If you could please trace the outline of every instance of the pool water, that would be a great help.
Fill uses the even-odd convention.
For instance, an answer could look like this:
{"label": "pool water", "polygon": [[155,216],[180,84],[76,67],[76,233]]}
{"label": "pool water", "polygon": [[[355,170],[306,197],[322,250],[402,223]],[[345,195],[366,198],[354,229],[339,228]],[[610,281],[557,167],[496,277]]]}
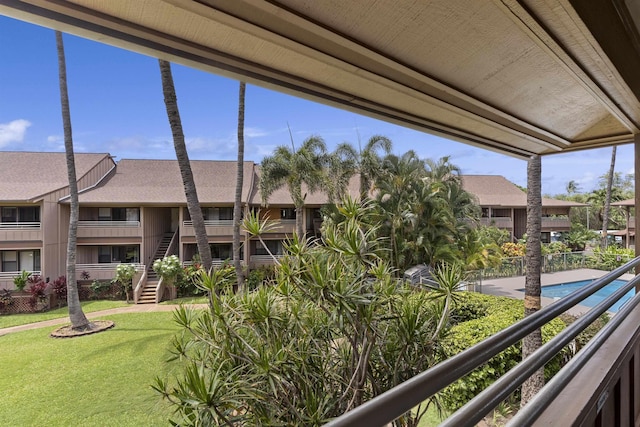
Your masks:
{"label": "pool water", "polygon": [[[579,281],[547,286],[542,286],[542,296],[552,298],[561,298],[566,296],[580,288],[591,283],[594,280],[585,280]],[[599,290],[581,302],[580,305],[590,307],[594,307],[605,299],[625,284],[627,283],[627,281],[621,280],[613,280],[610,284]],[[633,297],[635,291],[632,289],[612,306],[608,310],[612,312],[617,312],[624,303]]]}

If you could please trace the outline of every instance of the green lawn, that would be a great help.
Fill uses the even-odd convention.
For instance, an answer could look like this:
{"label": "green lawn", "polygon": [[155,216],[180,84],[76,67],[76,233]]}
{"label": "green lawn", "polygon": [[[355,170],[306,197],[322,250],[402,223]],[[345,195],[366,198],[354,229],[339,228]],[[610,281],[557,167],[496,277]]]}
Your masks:
{"label": "green lawn", "polygon": [[173,300],[169,300],[161,302],[160,304],[164,305],[168,305],[191,304],[208,304],[207,296],[189,296],[187,297],[183,297],[177,298]]}
{"label": "green lawn", "polygon": [[[4,328],[37,322],[47,320],[65,317],[68,316],[68,307],[63,307],[61,308],[41,313],[36,313],[5,315],[0,316],[0,328]],[[87,313],[130,305],[123,301],[99,300],[101,301],[86,301],[81,303],[84,312]]]}
{"label": "green lawn", "polygon": [[0,424],[15,426],[148,426],[167,425],[171,411],[149,387],[154,377],[168,372],[171,366],[165,362],[170,338],[178,329],[172,321],[172,312],[122,314],[103,317],[115,322],[115,328],[97,334],[68,339],[53,339],[48,336],[54,328],[44,328],[0,336],[0,365],[2,369],[0,388],[3,392],[0,401]]}

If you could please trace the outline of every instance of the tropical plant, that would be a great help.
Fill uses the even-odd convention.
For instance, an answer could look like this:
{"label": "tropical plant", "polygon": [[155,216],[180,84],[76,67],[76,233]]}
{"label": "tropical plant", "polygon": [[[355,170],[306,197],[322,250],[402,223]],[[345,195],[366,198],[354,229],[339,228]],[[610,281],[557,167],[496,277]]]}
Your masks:
{"label": "tropical plant", "polygon": [[187,205],[194,229],[198,249],[204,268],[207,269],[211,268],[212,262],[211,249],[209,245],[204,219],[203,213],[201,209],[186,147],[183,129],[178,107],[176,93],[170,63],[166,61],[159,59],[159,63],[165,104],[168,118],[172,133],[175,151],[183,183]]}
{"label": "tropical plant", "polygon": [[66,266],[67,288],[67,302],[72,329],[78,331],[86,330],[91,328],[91,324],[85,315],[80,304],[78,288],[76,279],[77,229],[79,214],[78,189],[77,183],[70,111],[67,85],[66,64],[62,33],[55,30],[58,62],[60,95],[65,149],[69,190],[70,203],[69,226],[67,243]]}
{"label": "tropical plant", "polygon": [[[391,154],[392,144],[391,140],[386,137],[379,135],[375,135],[370,138],[364,148],[360,148],[359,155],[359,162],[358,166],[360,175],[360,199],[363,200],[369,198],[369,194],[372,189],[372,185],[379,176],[382,171],[383,157]],[[384,156],[379,156],[381,151]]]}
{"label": "tropical plant", "polygon": [[29,304],[32,309],[38,310],[38,304],[40,304],[40,309],[45,310],[49,308],[47,304],[47,296],[46,292],[47,288],[47,285],[41,276],[35,274],[30,276],[28,280],[29,286],[26,291],[31,295],[29,299]]}
{"label": "tropical plant", "polygon": [[265,157],[261,164],[259,186],[263,204],[267,205],[269,197],[277,190],[282,187],[286,187],[293,201],[296,212],[296,233],[302,238],[304,234],[303,216],[306,193],[303,194],[303,185],[306,186],[306,190],[312,193],[316,191],[327,187],[326,169],[329,158],[324,140],[318,136],[313,136],[306,139],[297,151],[292,140],[292,148],[282,145],[277,147],[273,155]]}
{"label": "tropical plant", "polygon": [[240,241],[240,232],[242,220],[242,194],[244,171],[244,131],[245,109],[245,98],[246,84],[242,80],[239,85],[238,122],[237,132],[238,138],[236,185],[233,215],[233,261],[236,273],[238,290],[242,291],[245,279],[240,257],[242,248]]}
{"label": "tropical plant", "polygon": [[329,202],[333,203],[343,198],[346,194],[347,187],[352,176],[357,172],[358,162],[358,155],[354,148],[349,143],[341,143],[336,148],[328,157],[328,174],[326,186]]}
{"label": "tropical plant", "polygon": [[269,221],[269,217],[267,216],[261,220],[259,211],[250,211],[248,215],[243,220],[243,227],[248,235],[249,239],[257,237],[261,244],[270,256],[276,265],[280,264],[278,260],[272,253],[262,237],[266,233],[268,233],[276,227],[275,223]]}
{"label": "tropical plant", "polygon": [[[226,293],[222,290],[230,283],[223,273],[203,274],[201,284],[212,295],[210,310],[201,313],[182,307],[175,312],[175,320],[185,331],[173,343],[173,353],[185,363],[181,374],[171,379],[158,378],[154,389],[175,405],[178,424],[199,425],[290,425],[317,426],[414,376],[439,360],[439,347],[432,337],[441,335],[437,329],[441,313],[441,298],[430,299],[430,292],[418,291],[394,279],[385,255],[384,240],[376,236],[380,225],[370,219],[374,204],[346,200],[338,206],[337,221],[329,217],[324,225],[322,243],[310,245],[308,241],[293,237],[287,244],[288,255],[277,268],[274,286],[262,287],[251,293]],[[432,399],[394,422],[395,426],[415,426]]]}
{"label": "tropical plant", "polygon": [[136,267],[132,264],[118,264],[116,267],[116,273],[112,283],[119,283],[123,290],[126,298],[126,302],[129,303],[130,299],[130,295],[132,290],[132,280],[136,273]]}
{"label": "tropical plant", "polygon": [[13,283],[15,286],[17,291],[18,291],[22,292],[24,289],[26,285],[31,274],[30,272],[23,270],[21,273],[13,278]]}

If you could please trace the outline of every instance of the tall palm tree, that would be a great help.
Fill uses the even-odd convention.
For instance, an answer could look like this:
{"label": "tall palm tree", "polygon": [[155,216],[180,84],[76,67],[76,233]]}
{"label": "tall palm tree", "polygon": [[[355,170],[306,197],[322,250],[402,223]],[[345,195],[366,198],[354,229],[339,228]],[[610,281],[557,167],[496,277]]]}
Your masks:
{"label": "tall palm tree", "polygon": [[242,198],[243,178],[244,170],[243,166],[244,158],[244,130],[245,108],[245,98],[246,84],[242,80],[239,84],[238,124],[237,132],[238,138],[237,163],[236,190],[235,195],[233,217],[233,259],[237,280],[238,290],[241,291],[244,284],[244,276],[241,263],[240,256],[241,247],[240,242],[240,229],[242,221]]}
{"label": "tall palm tree", "polygon": [[63,40],[61,32],[55,31],[58,61],[60,94],[63,126],[66,159],[70,196],[70,214],[68,238],[66,264],[67,300],[69,315],[73,330],[84,330],[89,329],[91,325],[84,313],[80,304],[76,276],[77,229],[79,213],[78,191],[76,174],[68,92],[67,86],[66,65]]}
{"label": "tall palm tree", "polygon": [[390,154],[392,149],[392,141],[386,137],[380,135],[376,135],[371,137],[363,149],[360,150],[359,157],[360,185],[360,196],[361,200],[367,199],[372,185],[381,171],[383,162],[383,158],[378,154],[381,150],[385,156]]}
{"label": "tall palm tree", "polygon": [[295,147],[281,146],[277,147],[273,155],[264,158],[261,165],[261,174],[259,186],[263,202],[266,205],[270,196],[279,188],[286,186],[293,201],[296,212],[296,232],[300,238],[304,239],[303,212],[306,194],[303,194],[302,185],[306,185],[308,191],[313,192],[326,188],[326,171],[328,156],[325,142],[320,136],[313,136],[306,139],[297,151]]}
{"label": "tall palm tree", "polygon": [[616,146],[612,146],[612,152],[609,173],[607,178],[606,195],[605,194],[604,208],[602,226],[602,247],[606,248],[608,243],[607,234],[610,208],[612,196],[612,190],[616,157]]}
{"label": "tall palm tree", "polygon": [[351,177],[355,175],[358,169],[358,154],[354,148],[348,143],[341,143],[336,148],[329,156],[328,160],[329,164],[328,175],[328,196],[330,202],[336,202],[342,199],[345,195]]}
{"label": "tall palm tree", "polygon": [[211,269],[212,261],[211,250],[208,241],[206,229],[203,215],[198,198],[196,188],[186,147],[184,135],[178,107],[174,83],[169,62],[159,59],[159,63],[165,104],[168,118],[172,133],[176,155],[181,174],[186,197],[188,210],[192,221],[195,233],[197,245],[203,267],[207,270]]}
{"label": "tall palm tree", "polygon": [[[525,317],[537,312],[541,309],[541,214],[542,210],[541,183],[541,159],[537,154],[529,159],[527,170],[527,232],[526,255],[525,300]],[[521,395],[521,407],[527,404],[544,385],[544,370],[542,367],[523,383]],[[537,329],[522,340],[522,356],[524,360],[542,345],[541,329]]]}

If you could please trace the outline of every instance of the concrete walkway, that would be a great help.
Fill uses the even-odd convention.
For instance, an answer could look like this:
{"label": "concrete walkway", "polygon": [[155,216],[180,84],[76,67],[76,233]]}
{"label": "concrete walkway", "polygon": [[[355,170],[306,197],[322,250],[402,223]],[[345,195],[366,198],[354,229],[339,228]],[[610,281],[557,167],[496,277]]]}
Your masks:
{"label": "concrete walkway", "polygon": [[[172,311],[179,307],[178,305],[152,304],[136,304],[125,307],[121,307],[88,313],[85,314],[88,319],[92,319],[115,314],[128,313],[153,312],[161,312]],[[16,332],[60,325],[69,324],[70,322],[69,317],[63,317],[39,322],[21,325],[0,329],[0,336]],[[206,308],[207,304],[190,304],[186,306],[197,308]]]}
{"label": "concrete walkway", "polygon": [[[524,299],[525,276],[518,277],[483,280],[481,288],[477,290],[482,293],[500,296],[505,296],[517,299]],[[541,275],[541,285],[544,286],[586,280],[591,280],[596,279],[608,273],[607,271],[596,270],[592,269],[581,269],[552,273],[546,273]],[[568,310],[568,313],[576,315],[582,314],[588,311],[591,307],[577,305]],[[542,306],[544,307],[554,303],[557,299],[542,297]],[[628,274],[624,274],[619,278],[625,280],[629,280],[635,276]]]}

